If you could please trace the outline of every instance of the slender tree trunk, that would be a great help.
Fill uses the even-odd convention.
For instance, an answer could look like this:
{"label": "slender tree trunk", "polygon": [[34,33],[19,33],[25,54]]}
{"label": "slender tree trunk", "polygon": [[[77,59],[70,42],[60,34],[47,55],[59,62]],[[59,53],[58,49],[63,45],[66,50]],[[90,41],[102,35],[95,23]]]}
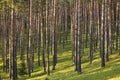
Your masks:
{"label": "slender tree trunk", "polygon": [[32,0],[29,0],[29,32],[28,36],[29,34],[29,39],[28,52],[28,75],[30,78],[31,74],[31,56],[32,52],[31,54],[32,50],[31,51],[32,43],[32,21],[31,23],[32,19]]}
{"label": "slender tree trunk", "polygon": [[53,61],[53,65],[52,69],[55,70],[55,68],[57,61],[57,56],[56,49],[57,45],[56,47],[56,43],[55,39],[56,41],[55,37],[55,33],[56,21],[55,22],[56,18],[56,3],[57,1],[56,0],[52,0],[53,12],[53,23],[52,27],[53,25],[52,30],[52,49]]}
{"label": "slender tree trunk", "polygon": [[49,31],[48,18],[48,7],[49,3],[48,0],[46,0],[46,46],[47,58],[47,75],[50,75],[50,68],[49,55],[49,39],[48,41],[49,37]]}
{"label": "slender tree trunk", "polygon": [[77,51],[78,47],[77,49],[78,45],[77,46],[78,42],[77,44],[78,40],[78,38],[77,40],[78,34],[78,8],[77,1],[79,0],[75,0],[75,36],[74,34],[75,38],[75,71],[77,71],[77,57],[78,49]]}
{"label": "slender tree trunk", "polygon": [[75,65],[75,35],[74,37],[75,33],[74,28],[75,30],[74,24],[74,20],[75,20],[74,16],[75,10],[74,12],[75,4],[75,0],[72,0],[71,3],[71,7],[70,5],[71,9],[71,40],[72,52],[72,58]]}
{"label": "slender tree trunk", "polygon": [[101,67],[104,67],[105,65],[105,57],[103,56],[105,56],[104,43],[105,43],[104,34],[105,33],[104,30],[105,26],[104,28],[105,25],[104,24],[105,18],[104,20],[105,14],[104,16],[105,10],[104,12],[105,8],[105,0],[102,0],[101,4],[102,6],[101,21]]}
{"label": "slender tree trunk", "polygon": [[6,55],[6,30],[5,17],[6,16],[4,12],[3,19],[5,21],[3,21],[2,34],[2,55],[3,67],[3,71],[6,71],[6,66],[7,68],[6,63],[6,59],[7,61],[6,57],[7,53]]}
{"label": "slender tree trunk", "polygon": [[68,14],[67,4],[66,0],[64,0],[65,10],[65,34],[66,40],[65,38],[67,44],[67,42],[68,30],[68,16],[67,12]]}
{"label": "slender tree trunk", "polygon": [[90,51],[89,58],[90,64],[92,64],[93,52],[93,41],[92,43],[93,39],[93,0],[90,2]]}
{"label": "slender tree trunk", "polygon": [[83,3],[79,0],[78,1],[78,44],[77,42],[78,46],[78,50],[77,48],[78,52],[77,55],[77,71],[81,73],[81,48],[82,50],[81,44],[82,46],[81,42],[82,38],[81,40],[82,36],[82,29],[81,25],[82,27],[81,23],[82,19],[81,21],[82,14],[81,16],[82,9],[80,8],[82,8],[81,3]]}
{"label": "slender tree trunk", "polygon": [[[44,71],[45,73],[46,71],[46,63],[45,60],[46,62],[45,57],[45,50],[44,52],[45,45],[46,41],[45,43],[45,38],[44,27],[44,23],[40,23],[42,24],[41,27],[41,46],[42,50],[41,48],[42,52],[42,60]],[[42,19],[41,22],[43,21]],[[42,9],[43,9],[43,8],[42,7]],[[43,14],[42,15],[43,17]]]}
{"label": "slender tree trunk", "polygon": [[22,16],[21,26],[20,39],[20,59],[23,60],[24,58],[24,18]]}
{"label": "slender tree trunk", "polygon": [[112,16],[111,8],[112,4],[111,6],[111,0],[109,0],[108,3],[109,3],[108,12],[108,20],[109,32],[109,44],[110,54],[112,54],[112,26],[111,23],[112,25],[111,20],[111,14]]}
{"label": "slender tree trunk", "polygon": [[106,61],[109,61],[108,48],[108,41],[109,43],[108,38],[109,38],[108,33],[109,33],[108,30],[108,25],[107,27],[108,22],[107,15],[108,17],[107,12],[108,12],[107,9],[107,0],[105,0],[105,57]]}
{"label": "slender tree trunk", "polygon": [[119,25],[118,27],[119,23],[118,20],[119,22],[119,4],[118,0],[116,0],[116,25],[115,23],[116,27],[116,50],[118,50],[118,45],[119,47],[118,43],[119,35]]}
{"label": "slender tree trunk", "polygon": [[16,71],[15,73],[16,69],[15,71],[16,67],[15,69],[16,59],[15,55],[16,53],[14,51],[14,44],[15,46],[14,41],[15,34],[14,31],[14,27],[15,29],[14,25],[15,21],[14,23],[15,19],[14,21],[15,13],[15,7],[14,9],[15,2],[16,1],[12,0],[12,8],[11,17],[11,21],[10,34],[10,41],[9,39],[10,43],[10,80],[16,80]]}

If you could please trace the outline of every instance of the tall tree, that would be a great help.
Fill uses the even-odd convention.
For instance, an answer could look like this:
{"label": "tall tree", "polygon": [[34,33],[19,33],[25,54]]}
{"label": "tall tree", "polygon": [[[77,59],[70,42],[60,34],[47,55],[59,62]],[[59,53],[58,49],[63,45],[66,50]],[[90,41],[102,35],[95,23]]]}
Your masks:
{"label": "tall tree", "polygon": [[90,64],[92,64],[93,52],[93,14],[94,16],[93,12],[93,8],[94,4],[93,6],[94,1],[92,0],[91,1],[89,5],[90,5],[89,9],[90,7],[90,29],[89,27],[90,31],[90,51],[89,58]]}
{"label": "tall tree", "polygon": [[108,25],[108,17],[107,19],[108,13],[107,15],[108,11],[107,4],[107,0],[105,0],[105,14],[104,12],[105,16],[105,57],[106,61],[109,61],[108,48],[109,38],[108,40],[109,36],[109,33],[107,23]]}
{"label": "tall tree", "polygon": [[53,65],[52,69],[55,70],[55,68],[57,61],[57,57],[56,48],[57,50],[56,42],[56,38],[55,31],[56,33],[55,29],[56,31],[55,27],[56,29],[56,5],[57,1],[56,0],[52,0],[52,4],[53,12],[53,17],[52,21],[53,19],[52,26],[52,49],[53,61]]}
{"label": "tall tree", "polygon": [[75,17],[74,19],[74,14],[75,10],[74,12],[75,8],[74,10],[75,6],[75,0],[72,0],[71,2],[71,6],[70,4],[71,11],[69,12],[71,12],[70,17],[71,15],[71,41],[72,51],[72,55],[73,63],[75,63],[75,35],[74,37],[75,33],[74,29],[75,29],[74,23]]}
{"label": "tall tree", "polygon": [[101,16],[101,46],[100,44],[101,48],[100,46],[101,50],[101,53],[100,51],[101,57],[101,67],[104,67],[105,65],[105,50],[104,46],[105,40],[104,35],[105,37],[104,33],[105,33],[104,29],[105,27],[104,22],[105,24],[104,20],[105,22],[105,14],[104,16],[105,10],[105,0],[102,0],[101,3],[102,7]]}
{"label": "tall tree", "polygon": [[28,61],[27,59],[28,63],[28,75],[30,78],[31,74],[31,58],[32,50],[31,52],[32,47],[31,49],[32,45],[32,0],[29,0],[29,29],[28,27],[29,31],[29,38],[28,36],[29,40],[28,51]]}
{"label": "tall tree", "polygon": [[46,46],[47,58],[47,75],[50,75],[50,68],[49,55],[49,40],[50,42],[49,37],[49,29],[48,18],[49,14],[48,16],[49,10],[48,11],[49,7],[48,9],[49,2],[50,1],[46,0]]}
{"label": "tall tree", "polygon": [[11,20],[10,33],[10,41],[9,39],[10,43],[10,79],[12,80],[16,80],[16,73],[17,75],[16,68],[16,54],[14,50],[15,46],[14,48],[15,43],[14,45],[15,37],[15,0],[11,0],[12,5],[11,8],[12,6],[11,16]]}
{"label": "tall tree", "polygon": [[82,20],[81,21],[82,17],[82,14],[81,16],[82,11],[82,7],[81,9],[82,5],[81,7],[82,1],[80,0],[78,0],[78,37],[77,35],[78,39],[78,43],[77,41],[78,47],[77,51],[78,49],[77,56],[77,71],[81,73],[81,54],[82,50],[81,52],[82,48],[82,43],[81,45],[82,41],[82,22],[81,24]]}
{"label": "tall tree", "polygon": [[41,38],[41,33],[40,35],[41,29],[42,25],[41,27],[42,19],[42,0],[39,0],[39,2],[38,7],[39,5],[38,10],[38,23],[37,36],[37,43],[38,55],[38,66],[40,66],[40,51],[41,47],[40,49],[41,46],[41,42],[40,44]]}

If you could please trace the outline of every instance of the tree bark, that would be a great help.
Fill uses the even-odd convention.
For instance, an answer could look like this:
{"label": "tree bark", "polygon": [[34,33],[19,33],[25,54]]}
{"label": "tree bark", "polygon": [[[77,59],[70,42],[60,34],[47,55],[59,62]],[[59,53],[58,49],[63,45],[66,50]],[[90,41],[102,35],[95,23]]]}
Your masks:
{"label": "tree bark", "polygon": [[10,43],[10,80],[16,80],[16,65],[15,67],[16,63],[16,53],[14,51],[14,47],[15,43],[14,45],[15,38],[14,40],[15,36],[15,32],[14,34],[15,29],[14,25],[15,27],[15,18],[14,20],[15,14],[15,6],[14,8],[15,4],[15,1],[14,0],[10,1],[12,2],[12,8],[11,17],[11,21],[10,34],[10,41],[9,39]]}
{"label": "tree bark", "polygon": [[104,55],[105,55],[104,45],[105,41],[104,36],[105,31],[104,33],[105,24],[104,26],[105,18],[104,20],[105,14],[104,16],[105,10],[104,12],[105,8],[105,0],[102,0],[101,5],[102,5],[102,9],[101,13],[102,11],[101,16],[101,53],[100,51],[101,57],[101,67],[105,67],[105,59]]}

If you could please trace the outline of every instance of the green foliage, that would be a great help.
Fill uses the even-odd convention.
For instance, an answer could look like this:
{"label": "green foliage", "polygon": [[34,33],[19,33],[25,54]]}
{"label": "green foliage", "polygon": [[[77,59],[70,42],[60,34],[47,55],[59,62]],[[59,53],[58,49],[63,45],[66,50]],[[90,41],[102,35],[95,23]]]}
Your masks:
{"label": "green foliage", "polygon": [[23,75],[27,74],[26,67],[26,65],[24,61],[21,61],[20,64],[20,68],[18,70],[19,75]]}
{"label": "green foliage", "polygon": [[10,7],[11,3],[10,0],[0,0],[0,14],[6,13],[4,12],[7,11],[9,12],[10,11]]}

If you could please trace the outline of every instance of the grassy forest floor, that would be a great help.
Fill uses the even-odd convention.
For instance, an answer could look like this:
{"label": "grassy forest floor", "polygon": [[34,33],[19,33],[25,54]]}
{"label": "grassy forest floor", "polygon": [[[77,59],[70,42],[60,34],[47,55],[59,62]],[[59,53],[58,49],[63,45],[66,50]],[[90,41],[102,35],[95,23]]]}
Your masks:
{"label": "grassy forest floor", "polygon": [[[87,48],[83,51],[85,51],[83,55],[82,56],[82,74],[78,74],[78,73],[74,71],[74,67],[71,56],[72,55],[71,50],[71,49],[70,45],[67,45],[64,49],[60,47],[58,47],[58,62],[56,66],[56,70],[54,71],[51,70],[50,76],[47,76],[46,73],[43,72],[43,68],[41,64],[41,67],[38,67],[37,64],[37,55],[35,55],[34,70],[34,71],[31,76],[31,77],[26,76],[28,75],[20,76],[18,74],[18,79],[16,80],[120,80],[120,55],[116,52],[115,52],[111,55],[110,56],[110,61],[105,64],[107,65],[103,68],[100,67],[100,58],[98,50],[95,53],[94,51],[94,55],[93,64],[89,64],[88,57],[89,49]],[[4,73],[1,71],[0,71],[2,73],[0,73],[2,80],[9,80],[9,73]],[[0,70],[3,70],[2,69],[2,61],[1,63],[2,58],[0,56]],[[20,60],[18,58],[18,67],[19,69],[19,64]],[[52,65],[50,68],[52,69]],[[52,59],[51,62],[52,64]]]}

